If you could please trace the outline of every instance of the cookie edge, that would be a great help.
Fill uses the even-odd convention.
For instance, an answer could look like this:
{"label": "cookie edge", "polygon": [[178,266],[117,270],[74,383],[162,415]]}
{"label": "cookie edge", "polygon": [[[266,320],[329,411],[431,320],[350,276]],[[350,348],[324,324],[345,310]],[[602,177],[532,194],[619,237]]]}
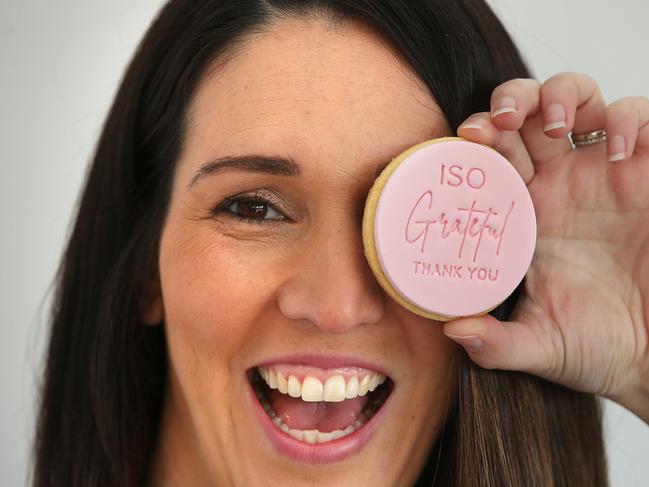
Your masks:
{"label": "cookie edge", "polygon": [[381,193],[390,177],[403,161],[412,153],[426,146],[442,142],[459,141],[477,144],[495,151],[492,147],[476,143],[460,137],[448,136],[424,141],[413,146],[398,155],[387,165],[376,179],[367,196],[363,215],[362,236],[365,256],[375,277],[380,285],[393,300],[406,309],[417,315],[428,319],[445,322],[460,318],[483,316],[498,307],[500,303],[482,312],[464,316],[449,316],[423,310],[403,296],[394,288],[382,269],[375,243],[374,226],[376,211]]}

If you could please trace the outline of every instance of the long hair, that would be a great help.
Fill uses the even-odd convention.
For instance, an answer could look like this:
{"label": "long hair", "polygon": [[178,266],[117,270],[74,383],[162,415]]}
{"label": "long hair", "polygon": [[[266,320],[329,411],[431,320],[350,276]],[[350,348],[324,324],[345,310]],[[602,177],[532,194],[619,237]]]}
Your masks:
{"label": "long hair", "polygon": [[[49,343],[40,398],[38,421],[34,443],[33,486],[145,486],[157,441],[167,374],[166,346],[163,326],[145,326],[138,320],[150,283],[157,279],[158,245],[168,206],[174,166],[182,148],[186,127],[186,109],[206,68],[238,47],[252,31],[263,29],[282,16],[319,16],[334,24],[349,17],[367,23],[388,40],[429,89],[454,129],[473,112],[488,110],[491,91],[505,80],[530,75],[509,35],[483,0],[172,0],[163,7],[145,35],[127,69],[102,130],[78,205],[70,237],[56,276]],[[458,387],[441,432],[417,485],[458,486],[605,486],[606,474],[599,405],[592,395],[578,393],[522,373],[483,370],[465,357],[460,365]],[[518,291],[492,313],[505,320],[515,304]]]}

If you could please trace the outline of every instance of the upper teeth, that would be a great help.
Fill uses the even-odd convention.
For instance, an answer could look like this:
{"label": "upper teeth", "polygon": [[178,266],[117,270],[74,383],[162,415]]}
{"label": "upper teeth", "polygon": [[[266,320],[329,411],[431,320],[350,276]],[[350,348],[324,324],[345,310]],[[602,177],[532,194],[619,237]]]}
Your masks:
{"label": "upper teeth", "polygon": [[343,375],[337,374],[329,376],[324,383],[318,378],[311,376],[304,376],[301,381],[296,375],[285,374],[281,371],[274,370],[269,367],[258,367],[260,374],[269,387],[292,397],[301,397],[303,401],[314,402],[320,401],[331,402],[339,402],[344,400],[366,395],[368,391],[372,391],[386,380],[386,376],[375,372],[366,372],[359,379],[359,375],[351,375],[346,380]]}

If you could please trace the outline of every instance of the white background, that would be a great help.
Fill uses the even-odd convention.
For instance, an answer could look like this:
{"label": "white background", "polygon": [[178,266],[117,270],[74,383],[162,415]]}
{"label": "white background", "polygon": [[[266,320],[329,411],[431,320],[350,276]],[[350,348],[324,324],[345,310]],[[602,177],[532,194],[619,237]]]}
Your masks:
{"label": "white background", "polygon": [[[46,321],[51,282],[65,241],[76,200],[99,130],[122,73],[136,45],[162,1],[158,0],[1,0],[0,5],[0,261],[0,367],[2,394],[0,405],[0,469],[3,486],[25,485],[35,412],[35,394],[47,336]],[[536,78],[542,81],[562,70],[588,73],[599,82],[607,101],[630,95],[649,95],[649,66],[647,62],[649,3],[644,0],[619,0],[613,3],[595,0],[490,0],[521,49]],[[649,486],[649,427],[615,404],[607,403],[605,423],[612,487]]]}

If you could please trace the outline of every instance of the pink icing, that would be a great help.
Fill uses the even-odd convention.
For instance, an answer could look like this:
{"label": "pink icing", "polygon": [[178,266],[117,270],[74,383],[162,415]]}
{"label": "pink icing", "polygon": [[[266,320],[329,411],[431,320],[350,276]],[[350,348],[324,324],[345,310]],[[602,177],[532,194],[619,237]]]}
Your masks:
{"label": "pink icing", "polygon": [[504,301],[522,280],[531,262],[536,240],[536,222],[533,204],[526,186],[513,166],[497,152],[482,145],[461,140],[446,140],[421,147],[403,160],[388,179],[378,200],[374,227],[376,248],[383,271],[395,290],[408,301],[426,311],[451,317],[466,316],[481,313]]}

